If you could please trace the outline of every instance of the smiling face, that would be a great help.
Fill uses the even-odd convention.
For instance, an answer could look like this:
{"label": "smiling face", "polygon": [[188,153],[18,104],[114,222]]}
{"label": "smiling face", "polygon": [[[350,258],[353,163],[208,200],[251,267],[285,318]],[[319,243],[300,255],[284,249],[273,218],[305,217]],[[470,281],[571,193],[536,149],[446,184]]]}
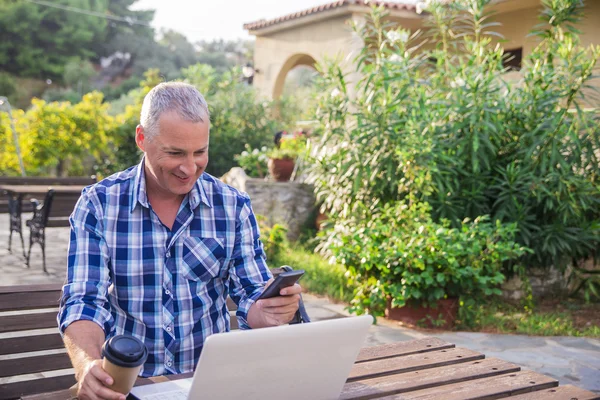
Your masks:
{"label": "smiling face", "polygon": [[162,114],[159,119],[158,132],[149,139],[142,126],[136,127],[136,142],[138,146],[145,154],[145,168],[147,191],[151,196],[159,196],[165,200],[170,198],[174,199],[183,197],[192,189],[194,184],[204,171],[208,162],[209,130],[209,122],[193,122],[184,120],[176,112],[170,111]]}

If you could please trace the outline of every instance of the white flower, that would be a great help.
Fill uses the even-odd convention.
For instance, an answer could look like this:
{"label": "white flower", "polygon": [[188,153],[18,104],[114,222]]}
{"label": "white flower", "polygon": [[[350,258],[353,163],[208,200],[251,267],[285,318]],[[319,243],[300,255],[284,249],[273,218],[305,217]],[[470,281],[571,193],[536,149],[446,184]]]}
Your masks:
{"label": "white flower", "polygon": [[397,42],[401,42],[404,43],[408,40],[409,36],[408,32],[405,30],[393,30],[386,32],[386,34],[387,38],[393,43]]}
{"label": "white flower", "polygon": [[262,146],[261,148],[261,152],[266,152],[267,151],[267,147],[266,146]]}
{"label": "white flower", "polygon": [[259,150],[257,149],[253,149],[252,154],[255,155],[259,153]]}
{"label": "white flower", "polygon": [[403,60],[403,57],[400,55],[396,53],[389,57],[389,61],[394,62],[399,62]]}
{"label": "white flower", "polygon": [[451,87],[453,88],[465,86],[466,82],[460,77],[456,77],[454,81],[452,82],[451,83]]}
{"label": "white flower", "polygon": [[249,155],[250,154],[246,151],[243,151],[241,154],[241,156],[245,157]]}
{"label": "white flower", "polygon": [[334,88],[331,92],[331,96],[332,98],[336,97],[340,97],[341,93],[341,92],[338,88]]}

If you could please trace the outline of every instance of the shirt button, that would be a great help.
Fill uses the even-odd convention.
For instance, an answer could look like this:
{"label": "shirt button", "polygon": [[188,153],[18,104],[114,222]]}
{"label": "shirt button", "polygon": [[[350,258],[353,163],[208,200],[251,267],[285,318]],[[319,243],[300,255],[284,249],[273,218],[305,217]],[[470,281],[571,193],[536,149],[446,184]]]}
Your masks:
{"label": "shirt button", "polygon": [[166,295],[170,295],[172,293],[168,290],[169,289],[165,290]]}
{"label": "shirt button", "polygon": [[172,366],[172,362],[168,361],[170,362],[167,362],[167,366],[170,367]]}
{"label": "shirt button", "polygon": [[168,332],[171,332],[171,327],[169,326],[167,326],[166,329]]}
{"label": "shirt button", "polygon": [[166,258],[170,258],[171,256],[170,251],[167,251],[166,254]]}

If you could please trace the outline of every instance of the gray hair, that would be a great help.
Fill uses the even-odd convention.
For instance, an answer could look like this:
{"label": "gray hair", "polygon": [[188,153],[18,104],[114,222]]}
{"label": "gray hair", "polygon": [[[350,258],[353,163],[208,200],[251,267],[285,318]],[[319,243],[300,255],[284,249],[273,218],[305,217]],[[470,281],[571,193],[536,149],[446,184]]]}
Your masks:
{"label": "gray hair", "polygon": [[148,138],[150,139],[158,134],[159,129],[158,125],[160,116],[164,113],[170,111],[174,111],[184,120],[194,122],[209,122],[210,117],[207,103],[201,93],[193,86],[189,84],[181,82],[163,82],[154,87],[145,97],[142,106],[140,118],[140,124],[144,129]]}

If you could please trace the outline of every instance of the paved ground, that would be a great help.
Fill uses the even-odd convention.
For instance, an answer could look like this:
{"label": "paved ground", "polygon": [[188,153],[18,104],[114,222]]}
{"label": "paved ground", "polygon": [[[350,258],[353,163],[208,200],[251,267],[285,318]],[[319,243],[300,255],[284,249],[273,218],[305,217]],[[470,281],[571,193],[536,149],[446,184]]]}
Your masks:
{"label": "paved ground", "polygon": [[[396,322],[380,319],[377,326],[373,326],[367,339],[368,346],[414,339],[432,335],[460,346],[484,353],[488,357],[496,357],[555,378],[562,384],[571,384],[600,393],[600,340],[585,338],[559,337],[532,337],[520,335],[505,335],[463,332],[446,332],[426,333],[401,327]],[[66,252],[69,235],[69,228],[54,228],[47,230],[47,265],[49,273],[45,275],[42,270],[41,251],[38,245],[33,247],[30,268],[26,268],[19,238],[13,237],[13,253],[8,253],[8,219],[6,214],[0,214],[0,285],[9,285],[56,282],[62,282],[65,276]],[[308,312],[313,320],[320,320],[344,317],[348,315],[343,305],[333,304],[323,298],[307,294],[305,300]],[[28,247],[28,232],[25,228],[24,239]],[[24,220],[31,216],[24,214]]]}

